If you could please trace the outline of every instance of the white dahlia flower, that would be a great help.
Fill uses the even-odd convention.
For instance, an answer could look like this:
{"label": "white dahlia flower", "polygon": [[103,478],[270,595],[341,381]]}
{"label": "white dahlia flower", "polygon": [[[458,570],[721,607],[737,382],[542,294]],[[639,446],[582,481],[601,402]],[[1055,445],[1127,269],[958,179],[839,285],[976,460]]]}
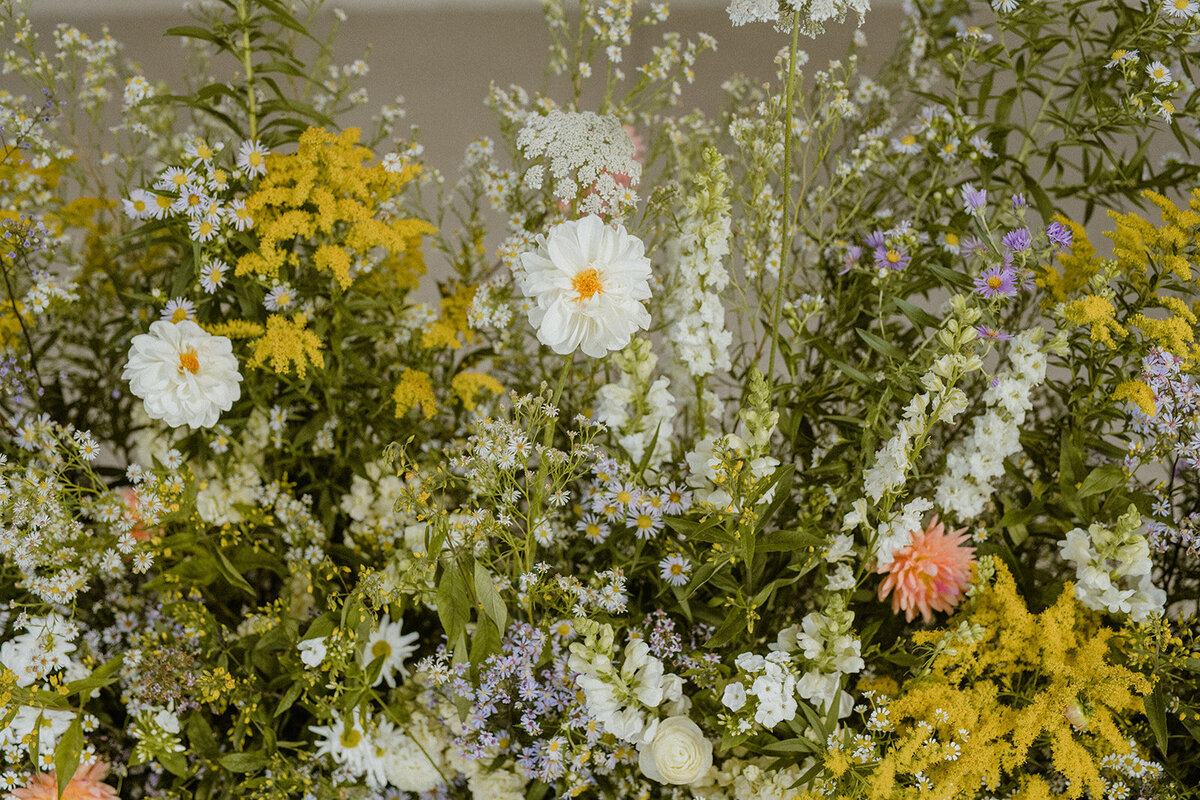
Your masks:
{"label": "white dahlia flower", "polygon": [[207,428],[215,425],[221,412],[228,411],[240,395],[240,374],[229,338],[209,334],[193,321],[176,322],[158,321],[151,324],[149,333],[134,336],[122,378],[129,381],[132,393],[143,399],[146,412],[151,418],[158,419],[173,427]]}
{"label": "white dahlia flower", "polygon": [[567,355],[581,348],[586,355],[596,358],[627,346],[633,333],[649,327],[650,317],[642,302],[650,297],[651,262],[644,256],[644,244],[619,225],[606,226],[598,216],[590,215],[577,220],[560,223],[545,236],[538,236],[539,250],[521,255],[523,269],[516,275],[523,293],[535,302],[529,313],[530,322],[537,328],[538,339],[557,353]]}
{"label": "white dahlia flower", "polygon": [[672,716],[659,723],[654,738],[641,747],[639,757],[639,766],[646,776],[660,783],[683,785],[694,783],[706,774],[713,764],[713,745],[696,723],[684,716]]}

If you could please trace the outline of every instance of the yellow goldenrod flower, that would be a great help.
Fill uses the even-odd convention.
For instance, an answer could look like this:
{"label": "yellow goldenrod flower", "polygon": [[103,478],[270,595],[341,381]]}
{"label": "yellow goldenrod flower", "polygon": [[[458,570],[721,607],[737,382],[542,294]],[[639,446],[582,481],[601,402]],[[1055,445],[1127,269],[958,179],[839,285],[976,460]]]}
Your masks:
{"label": "yellow goldenrod flower", "polygon": [[301,313],[289,319],[281,315],[273,315],[268,318],[265,334],[254,343],[254,352],[249,362],[249,367],[258,367],[269,361],[271,369],[278,374],[288,374],[294,367],[299,378],[304,380],[309,362],[319,368],[325,365],[317,335],[306,328],[307,318]]}
{"label": "yellow goldenrod flower", "polygon": [[495,378],[482,373],[460,372],[451,380],[451,390],[459,399],[468,411],[473,411],[476,406],[475,399],[481,392],[486,391],[491,392],[494,396],[503,393],[503,387]]}
{"label": "yellow goldenrod flower", "polygon": [[1078,325],[1091,325],[1091,340],[1101,342],[1110,347],[1116,346],[1113,336],[1123,337],[1126,333],[1124,329],[1115,319],[1115,308],[1110,300],[1100,295],[1090,295],[1066,304],[1064,311],[1067,319]]}
{"label": "yellow goldenrod flower", "polygon": [[1148,416],[1156,416],[1157,408],[1154,393],[1146,383],[1140,380],[1123,382],[1113,392],[1113,399],[1118,401],[1127,400],[1134,403]]}
{"label": "yellow goldenrod flower", "polygon": [[393,399],[396,403],[395,417],[399,418],[403,416],[410,410],[420,407],[426,419],[430,419],[436,414],[437,404],[430,377],[427,373],[406,368],[393,392]]}

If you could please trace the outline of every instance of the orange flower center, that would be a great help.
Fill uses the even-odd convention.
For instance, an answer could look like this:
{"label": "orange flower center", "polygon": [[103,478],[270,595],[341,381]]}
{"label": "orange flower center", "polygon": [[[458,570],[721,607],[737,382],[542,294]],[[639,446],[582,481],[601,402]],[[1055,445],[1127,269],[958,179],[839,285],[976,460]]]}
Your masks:
{"label": "orange flower center", "polygon": [[603,292],[604,288],[599,272],[594,268],[590,268],[575,275],[572,281],[572,288],[579,294],[577,302],[583,302],[588,300],[596,294]]}
{"label": "orange flower center", "polygon": [[180,354],[179,361],[179,368],[181,372],[185,370],[194,374],[198,372],[199,368],[199,361],[195,350],[190,348]]}
{"label": "orange flower center", "polygon": [[993,289],[1000,289],[1004,283],[1000,276],[993,275],[988,277],[986,280],[987,285]]}

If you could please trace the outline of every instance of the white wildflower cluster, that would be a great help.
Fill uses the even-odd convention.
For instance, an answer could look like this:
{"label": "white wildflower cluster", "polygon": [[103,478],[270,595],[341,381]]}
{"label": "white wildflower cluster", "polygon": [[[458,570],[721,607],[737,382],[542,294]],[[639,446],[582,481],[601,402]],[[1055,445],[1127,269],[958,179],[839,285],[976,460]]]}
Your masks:
{"label": "white wildflower cluster", "polygon": [[993,158],[995,154],[988,140],[979,134],[968,134],[979,126],[969,115],[952,113],[943,107],[930,105],[922,108],[914,121],[903,134],[890,140],[891,153],[902,155],[913,155],[927,150],[945,163],[953,165],[982,158]]}
{"label": "white wildflower cluster", "polygon": [[798,694],[826,713],[837,702],[838,718],[844,718],[850,714],[853,706],[853,698],[840,688],[845,684],[844,676],[855,674],[864,669],[865,663],[861,656],[861,641],[852,635],[854,615],[835,600],[824,612],[811,612],[804,617],[800,625],[793,625],[781,630],[772,648],[776,652],[802,655],[807,669],[795,687]]}
{"label": "white wildflower cluster", "polygon": [[1045,382],[1047,359],[1037,344],[1043,333],[1041,328],[1033,328],[1014,337],[1009,348],[1009,366],[998,374],[983,396],[987,409],[973,420],[970,434],[947,451],[945,471],[941,474],[935,494],[937,506],[962,520],[973,518],[982,512],[994,489],[994,481],[1004,475],[1004,461],[1021,450],[1019,435],[1027,413],[1032,407],[1031,391]]}
{"label": "white wildflower cluster", "polygon": [[1163,613],[1166,594],[1153,583],[1149,544],[1139,530],[1142,524],[1141,518],[1135,507],[1130,506],[1129,510],[1119,518],[1114,528],[1110,529],[1099,523],[1093,523],[1086,531],[1080,528],[1072,529],[1059,544],[1062,556],[1074,566],[1076,571],[1075,596],[1087,607],[1115,614],[1127,614],[1136,622],[1144,622]]}
{"label": "white wildflower cluster", "polygon": [[581,618],[597,613],[610,614],[622,614],[627,611],[629,599],[626,589],[627,580],[621,569],[606,570],[588,577],[586,583],[574,575],[550,575],[548,566],[542,564],[535,567],[534,571],[522,574],[518,582],[518,600],[525,603],[534,592],[552,590],[571,608],[572,615]]}
{"label": "white wildflower cluster", "polygon": [[[468,326],[478,331],[494,331],[502,336],[508,332],[515,314],[511,281],[495,278],[479,284],[473,296],[467,315]],[[526,298],[522,298],[523,304],[528,307],[522,309],[526,314],[533,303]],[[533,246],[533,236],[522,245],[528,248]],[[509,265],[509,259],[501,254],[502,261]],[[513,262],[519,265],[519,250]]]}
{"label": "white wildflower cluster", "polygon": [[670,390],[670,380],[665,377],[652,377],[658,358],[652,351],[650,340],[635,337],[626,348],[618,353],[613,359],[622,372],[618,382],[602,385],[597,392],[596,418],[607,425],[634,464],[641,464],[648,454],[647,466],[655,472],[671,454],[672,443],[675,438],[674,420],[677,414],[676,401]]}
{"label": "white wildflower cluster", "polygon": [[634,142],[616,117],[588,112],[571,112],[554,109],[543,115],[529,115],[516,141],[523,155],[531,161],[540,161],[529,168],[524,179],[527,185],[539,185],[548,170],[553,196],[562,204],[575,204],[579,214],[605,214],[620,216],[634,208],[639,201],[634,189],[640,180],[642,167],[637,159]]}
{"label": "white wildflower cluster", "polygon": [[[750,484],[768,479],[774,472],[779,463],[778,459],[761,453],[755,455],[750,445],[741,437],[735,434],[705,436],[698,441],[694,449],[685,455],[688,467],[687,484],[694,489],[697,502],[710,504],[720,509],[736,511],[738,507],[732,489],[727,482],[731,466],[748,458],[748,469],[744,475]],[[754,498],[755,502],[770,502],[771,496],[769,492]]]}
{"label": "white wildflower cluster", "polygon": [[204,522],[216,526],[241,522],[245,518],[239,507],[254,506],[255,493],[263,483],[259,471],[252,463],[240,462],[222,470],[211,468],[198,476],[196,503],[197,512]]}
{"label": "white wildflower cluster", "polygon": [[667,340],[674,349],[678,363],[692,377],[698,379],[730,368],[729,348],[733,337],[726,323],[726,310],[720,294],[728,286],[730,277],[724,264],[730,253],[731,207],[728,196],[729,180],[723,157],[713,148],[705,151],[707,172],[696,176],[694,190],[687,194],[679,238],[673,244],[671,261],[674,266],[667,281],[668,304],[665,314],[668,324]]}
{"label": "white wildflower cluster", "polygon": [[796,697],[798,683],[790,654],[782,651],[774,651],[765,656],[747,652],[741,654],[734,660],[738,671],[733,680],[725,685],[721,698],[722,704],[733,713],[729,718],[730,730],[736,733],[750,733],[755,723],[769,730],[781,723],[793,720],[798,712]]}
{"label": "white wildflower cluster", "polygon": [[919,452],[915,448],[927,435],[932,426],[939,422],[951,424],[967,405],[967,396],[955,384],[966,374],[981,368],[982,362],[978,355],[967,351],[966,346],[978,336],[973,326],[979,316],[978,310],[968,306],[963,296],[957,296],[951,301],[955,312],[944,324],[937,337],[945,352],[939,356],[921,379],[921,384],[925,391],[914,395],[906,408],[894,434],[876,453],[873,462],[864,474],[864,492],[872,503],[878,503],[887,496],[894,496],[903,486]]}
{"label": "white wildflower cluster", "polygon": [[378,791],[389,785],[403,792],[428,793],[444,781],[443,775],[450,772],[446,762],[448,743],[444,730],[427,716],[416,710],[403,726],[398,726],[382,715],[371,716],[360,710],[321,726],[313,726],[309,729],[316,735],[315,752],[318,756],[327,756],[344,769],[348,777],[365,780],[368,786]]}
{"label": "white wildflower cluster", "polygon": [[[20,632],[0,644],[0,664],[15,675],[17,687],[53,691],[54,685],[47,680],[53,675],[55,684],[86,678],[90,672],[75,659],[76,640],[81,633],[75,623],[54,612],[45,615],[33,617],[23,614],[16,617],[14,627]],[[0,749],[9,763],[18,763],[31,755],[35,731],[38,739],[36,748],[42,756],[42,768],[52,766],[55,745],[76,718],[76,711],[28,705],[16,705],[14,718],[5,717],[5,724],[0,731]]]}
{"label": "white wildflower cluster", "polygon": [[[407,490],[404,481],[382,461],[373,461],[365,466],[365,475],[355,474],[352,479],[350,491],[341,498],[339,506],[351,519],[347,536],[366,542],[389,542],[394,544],[406,540],[405,531],[416,520],[397,511],[397,504]],[[423,538],[424,526],[420,526]]]}
{"label": "white wildflower cluster", "polygon": [[622,741],[637,745],[653,742],[659,723],[657,712],[661,707],[670,716],[683,713],[690,703],[683,695],[683,679],[677,675],[665,672],[662,661],[650,654],[649,645],[643,640],[636,640],[623,647],[623,659],[619,669],[615,666],[616,649],[611,625],[599,626],[586,620],[577,623],[577,627],[585,636],[584,641],[572,643],[568,667],[577,673],[575,680],[584,693],[587,713],[603,725],[605,731]]}
{"label": "white wildflower cluster", "polygon": [[[149,189],[135,189],[122,201],[125,214],[135,220],[178,218],[186,222],[190,237],[198,243],[219,241],[235,232],[244,231],[254,226],[254,221],[246,209],[244,200],[233,197],[232,183],[246,177],[265,175],[267,150],[257,141],[244,141],[237,151],[233,172],[220,165],[224,143],[211,144],[203,138],[195,137],[188,141],[184,149],[184,166],[173,166],[161,171]],[[211,293],[223,283],[228,271],[214,279],[210,269],[201,270],[199,280],[204,291]]]}
{"label": "white wildflower cluster", "polygon": [[165,468],[148,472],[134,464],[126,471],[130,486],[99,493],[76,485],[73,477],[79,470],[90,473],[90,463],[99,455],[99,446],[90,433],[55,424],[44,416],[19,421],[16,444],[34,454],[23,467],[12,465],[0,454],[0,553],[18,568],[24,588],[40,599],[51,604],[68,604],[90,587],[93,576],[115,576],[127,571],[143,572],[153,564],[152,551],[138,547],[184,490],[184,479],[177,471],[183,460],[178,451],[170,450]]}
{"label": "white wildflower cluster", "polygon": [[731,22],[736,26],[757,22],[772,22],[788,29],[792,12],[800,12],[800,30],[811,37],[823,33],[825,24],[831,20],[841,22],[850,10],[858,14],[860,25],[870,6],[869,0],[781,0],[731,0],[727,9]]}
{"label": "white wildflower cluster", "polygon": [[706,780],[690,787],[691,793],[700,800],[788,800],[795,797],[803,775],[811,765],[809,760],[779,768],[777,764],[779,759],[768,757],[750,759],[731,757],[723,760],[709,772]]}
{"label": "white wildflower cluster", "polygon": [[35,280],[23,299],[24,306],[36,314],[41,314],[46,312],[54,301],[66,303],[77,301],[79,298],[74,281],[57,276],[49,272],[38,271],[35,275]]}

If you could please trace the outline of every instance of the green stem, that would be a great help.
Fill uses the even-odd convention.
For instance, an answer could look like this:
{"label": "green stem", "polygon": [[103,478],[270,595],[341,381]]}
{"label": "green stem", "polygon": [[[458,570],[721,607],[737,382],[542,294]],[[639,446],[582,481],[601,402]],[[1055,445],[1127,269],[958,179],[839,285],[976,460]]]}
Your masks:
{"label": "green stem", "polygon": [[245,72],[249,137],[250,141],[256,141],[258,137],[257,100],[254,85],[254,72],[252,60],[252,50],[250,38],[250,23],[249,0],[238,0],[238,18],[241,29],[241,55],[242,65]]}
{"label": "green stem", "polygon": [[777,285],[772,324],[771,343],[767,375],[768,381],[773,381],[775,374],[775,361],[779,335],[785,278],[785,266],[790,245],[789,234],[790,175],[792,146],[792,107],[795,89],[795,62],[798,49],[800,12],[793,12],[792,25],[792,39],[789,54],[784,110],[784,156],[783,171],[781,175],[783,211],[781,222],[781,241],[777,280]]}

